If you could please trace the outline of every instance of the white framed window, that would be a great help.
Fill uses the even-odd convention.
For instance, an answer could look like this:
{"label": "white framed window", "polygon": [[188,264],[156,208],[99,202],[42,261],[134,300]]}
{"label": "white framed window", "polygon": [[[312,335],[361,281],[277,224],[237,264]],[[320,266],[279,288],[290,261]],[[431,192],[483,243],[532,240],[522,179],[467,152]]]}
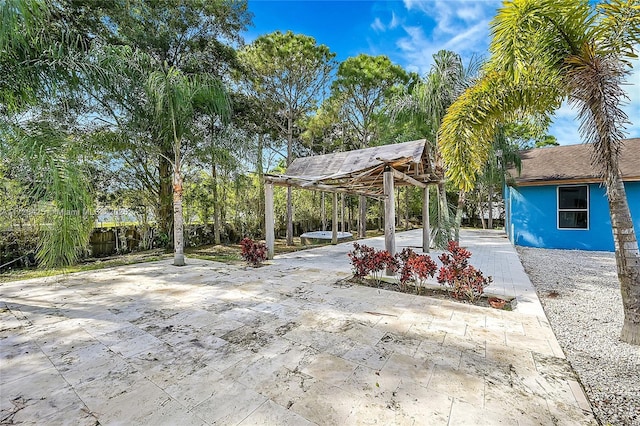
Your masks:
{"label": "white framed window", "polygon": [[560,186],[557,188],[558,210],[558,229],[589,229],[589,189],[588,185],[577,185],[573,186]]}

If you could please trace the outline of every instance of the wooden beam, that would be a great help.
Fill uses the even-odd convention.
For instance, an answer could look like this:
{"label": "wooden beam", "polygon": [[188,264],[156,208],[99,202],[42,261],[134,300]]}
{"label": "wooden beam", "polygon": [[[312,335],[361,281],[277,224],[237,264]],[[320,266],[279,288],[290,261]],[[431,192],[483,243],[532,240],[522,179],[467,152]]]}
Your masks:
{"label": "wooden beam", "polygon": [[268,259],[273,259],[274,255],[275,236],[274,227],[274,209],[273,188],[273,184],[266,182],[265,187],[265,237],[268,253]]}
{"label": "wooden beam", "polygon": [[421,188],[426,188],[427,184],[423,182],[421,182],[393,168],[390,170],[392,170],[394,177],[400,180]]}
{"label": "wooden beam", "polygon": [[324,191],[332,193],[336,192],[341,193],[359,195],[363,195],[367,197],[383,199],[385,195],[376,192],[340,187],[336,187],[326,184],[315,184],[303,187],[299,182],[301,182],[300,180],[291,178],[277,176],[265,176],[265,182],[280,186],[291,186],[317,191]]}
{"label": "wooden beam", "polygon": [[332,195],[333,196],[332,223],[332,244],[337,244],[338,238],[338,194],[334,192]]}
{"label": "wooden beam", "polygon": [[[384,173],[384,192],[386,196],[385,201],[385,217],[384,221],[385,241],[385,248],[393,257],[396,251],[395,246],[395,214],[394,191],[394,181],[392,169],[388,166]],[[394,275],[393,271],[388,269],[384,272],[388,275]]]}

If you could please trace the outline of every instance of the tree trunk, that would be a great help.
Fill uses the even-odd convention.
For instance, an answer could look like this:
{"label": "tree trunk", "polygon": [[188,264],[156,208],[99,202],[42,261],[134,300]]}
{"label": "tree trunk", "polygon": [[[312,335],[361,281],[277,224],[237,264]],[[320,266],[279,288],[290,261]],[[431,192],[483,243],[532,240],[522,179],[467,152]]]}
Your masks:
{"label": "tree trunk", "polygon": [[173,168],[169,159],[173,157],[173,152],[170,150],[162,153],[159,157],[158,169],[159,175],[159,194],[157,214],[158,231],[162,235],[166,235],[168,242],[168,246],[172,246],[173,224],[173,203],[172,190]]}
{"label": "tree trunk", "polygon": [[450,218],[447,198],[446,195],[445,181],[439,181],[437,185],[438,190],[439,220],[439,224],[440,230],[446,237],[446,241],[451,240],[450,225]]}
{"label": "tree trunk", "polygon": [[488,218],[487,225],[489,229],[493,229],[493,187],[490,183],[488,186]]}
{"label": "tree trunk", "polygon": [[265,191],[264,180],[263,157],[264,137],[261,133],[258,137],[257,151],[256,168],[258,179],[259,190],[258,194],[259,200],[258,204],[257,221],[262,230],[265,230]]}
{"label": "tree trunk", "polygon": [[460,230],[463,211],[465,203],[465,192],[460,190],[459,194],[456,212],[455,219],[455,241],[459,243],[459,236]]}
{"label": "tree trunk", "polygon": [[227,223],[227,207],[226,200],[228,199],[227,194],[227,190],[228,184],[227,186],[226,181],[229,180],[225,178],[228,176],[223,175],[222,192],[220,213],[220,217],[221,223]]}
{"label": "tree trunk", "polygon": [[287,217],[286,240],[286,244],[290,246],[294,245],[293,240],[293,217],[292,194],[292,189],[289,185],[287,188],[287,211],[286,209]]}
{"label": "tree trunk", "polygon": [[615,188],[607,188],[614,243],[618,277],[620,283],[624,315],[623,327],[621,333],[621,340],[634,345],[640,345],[640,254],[623,182],[619,171],[613,184]]}
{"label": "tree trunk", "polygon": [[[287,205],[286,211],[287,215],[286,242],[287,245],[292,246],[293,244],[293,219],[292,196],[292,189],[289,185],[287,188]],[[289,113],[287,120],[287,154],[286,163],[287,167],[291,164],[292,160],[293,128],[291,113]]]}
{"label": "tree trunk", "polygon": [[180,170],[180,160],[179,155],[176,155],[176,162],[173,183],[173,203],[174,225],[174,266],[185,266],[184,253],[184,239],[183,230],[184,226],[183,222],[182,201],[183,182]]}
{"label": "tree trunk", "polygon": [[361,195],[359,198],[359,212],[358,235],[359,238],[366,238],[367,220],[367,200],[365,196]]}
{"label": "tree trunk", "polygon": [[214,232],[214,243],[217,245],[221,244],[221,224],[220,205],[218,194],[218,190],[217,167],[215,162],[215,158],[216,157],[212,156],[212,194],[214,209],[214,224],[213,228]]}

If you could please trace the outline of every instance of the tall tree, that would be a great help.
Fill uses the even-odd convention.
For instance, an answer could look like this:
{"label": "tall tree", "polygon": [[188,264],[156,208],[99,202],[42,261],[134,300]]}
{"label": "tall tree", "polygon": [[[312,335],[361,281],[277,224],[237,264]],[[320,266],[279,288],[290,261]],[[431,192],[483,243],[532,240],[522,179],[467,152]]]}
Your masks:
{"label": "tall tree", "polygon": [[[180,0],[108,2],[66,0],[62,2],[86,28],[90,29],[97,41],[96,46],[103,51],[96,54],[113,63],[112,70],[121,72],[106,75],[110,81],[100,80],[94,90],[98,113],[117,123],[115,129],[121,133],[116,151],[123,153],[122,158],[138,170],[137,176],[157,198],[156,219],[162,233],[172,235],[173,184],[172,145],[155,130],[153,109],[148,107],[143,89],[151,73],[173,68],[189,75],[212,76],[224,80],[237,65],[235,48],[243,44],[241,33],[252,21],[246,0],[196,0],[185,2]],[[121,56],[125,46],[131,53]],[[115,52],[119,58],[113,58]]]}
{"label": "tall tree", "polygon": [[172,148],[173,184],[174,244],[174,266],[185,266],[184,258],[183,213],[182,201],[183,189],[182,161],[183,138],[188,131],[190,125],[194,120],[197,107],[201,106],[212,114],[214,113],[221,117],[226,118],[229,113],[229,106],[227,96],[220,82],[212,78],[208,80],[189,78],[173,66],[166,70],[151,72],[145,88],[148,97],[154,107],[153,112],[156,124],[160,130],[160,134]]}
{"label": "tall tree", "polygon": [[92,66],[86,59],[87,35],[70,23],[68,14],[54,3],[31,0],[8,0],[0,3],[0,112],[0,138],[5,146],[4,152],[14,164],[20,164],[28,171],[31,200],[43,216],[44,225],[36,256],[44,267],[72,265],[85,250],[93,224],[93,194],[83,155],[83,138],[71,134],[77,124],[72,118],[79,82]]}
{"label": "tall tree", "polygon": [[[374,56],[361,54],[355,57],[350,57],[340,64],[336,77],[331,87],[331,97],[337,100],[340,106],[340,116],[346,125],[346,130],[354,134],[353,141],[355,145],[350,149],[359,149],[380,144],[377,140],[378,130],[376,116],[381,113],[385,105],[385,101],[391,96],[393,92],[408,82],[409,77],[402,67],[393,64],[386,55]],[[360,196],[358,237],[366,238],[367,212],[367,204],[366,197]]]}
{"label": "tall tree", "polygon": [[[472,60],[468,66],[464,66],[462,59],[457,53],[446,50],[441,50],[432,56],[434,61],[430,71],[414,85],[409,91],[394,98],[391,109],[394,116],[408,116],[415,122],[420,123],[425,132],[423,137],[427,139],[427,154],[438,179],[437,193],[438,197],[438,213],[434,233],[434,241],[437,247],[444,247],[451,238],[450,233],[453,223],[450,219],[445,182],[445,172],[441,154],[438,148],[438,132],[443,118],[450,105],[472,84],[477,75],[479,63]],[[460,192],[459,197],[459,205],[464,202],[464,193]]]}
{"label": "tall tree", "polygon": [[626,97],[622,85],[630,67],[629,59],[636,57],[635,51],[640,40],[640,8],[636,0],[611,0],[593,6],[585,0],[513,0],[500,9],[492,24],[491,58],[483,78],[456,101],[449,110],[441,128],[440,145],[452,179],[462,188],[471,188],[477,174],[486,161],[497,124],[508,120],[514,113],[525,110],[534,114],[551,114],[565,98],[578,107],[582,137],[593,146],[592,163],[599,170],[607,191],[624,313],[621,339],[632,344],[640,345],[640,254],[618,161],[627,117],[620,106]]}
{"label": "tall tree", "polygon": [[[279,131],[281,137],[287,141],[286,165],[288,166],[293,160],[294,145],[300,132],[296,127],[297,122],[314,110],[326,87],[334,67],[334,55],[326,45],[317,45],[315,38],[290,32],[284,33],[276,32],[258,37],[254,42],[239,53],[247,77],[246,81],[249,91],[261,101],[262,106],[268,113],[267,118]],[[287,228],[286,237],[288,246],[293,244],[293,216],[291,187],[287,187]]]}

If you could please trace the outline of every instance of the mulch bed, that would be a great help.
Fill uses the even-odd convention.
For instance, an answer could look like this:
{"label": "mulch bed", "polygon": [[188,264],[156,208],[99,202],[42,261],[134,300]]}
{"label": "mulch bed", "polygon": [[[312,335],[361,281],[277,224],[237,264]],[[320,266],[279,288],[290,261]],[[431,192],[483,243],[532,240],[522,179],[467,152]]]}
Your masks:
{"label": "mulch bed", "polygon": [[442,286],[438,285],[416,286],[408,283],[404,288],[400,286],[398,282],[393,279],[384,278],[379,281],[372,278],[359,279],[352,277],[339,280],[335,283],[341,287],[349,287],[353,285],[362,285],[370,287],[392,291],[429,297],[444,300],[448,300],[460,303],[471,304],[477,306],[512,311],[516,302],[515,298],[496,297],[487,292],[473,301],[453,297],[450,290]]}

